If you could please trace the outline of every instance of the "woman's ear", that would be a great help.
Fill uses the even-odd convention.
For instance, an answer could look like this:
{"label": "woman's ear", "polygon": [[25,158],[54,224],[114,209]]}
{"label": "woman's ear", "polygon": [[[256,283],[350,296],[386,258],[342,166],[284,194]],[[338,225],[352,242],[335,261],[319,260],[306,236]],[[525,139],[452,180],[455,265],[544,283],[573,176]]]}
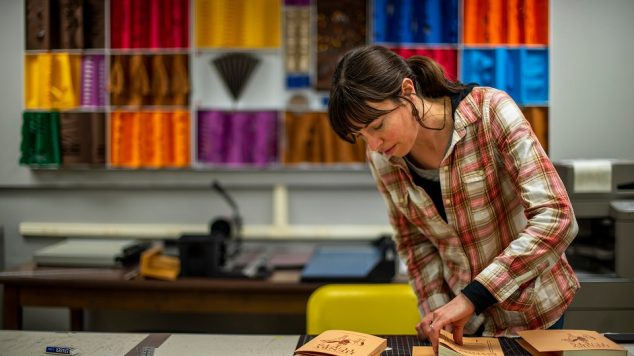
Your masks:
{"label": "woman's ear", "polygon": [[415,90],[415,86],[413,82],[410,78],[404,78],[402,82],[402,95],[406,97],[411,95],[415,95],[416,94]]}

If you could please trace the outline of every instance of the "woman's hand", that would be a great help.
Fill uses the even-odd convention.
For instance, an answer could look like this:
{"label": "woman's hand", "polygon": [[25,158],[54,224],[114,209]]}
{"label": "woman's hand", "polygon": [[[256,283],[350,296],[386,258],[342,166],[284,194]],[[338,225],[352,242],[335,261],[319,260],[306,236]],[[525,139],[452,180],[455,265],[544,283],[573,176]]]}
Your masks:
{"label": "woman's hand", "polygon": [[474,306],[468,298],[462,294],[458,294],[455,298],[445,305],[426,315],[416,327],[419,337],[431,341],[435,355],[438,355],[438,346],[440,331],[442,328],[453,333],[454,341],[461,346],[463,342],[463,334],[464,326],[469,320],[475,310]]}

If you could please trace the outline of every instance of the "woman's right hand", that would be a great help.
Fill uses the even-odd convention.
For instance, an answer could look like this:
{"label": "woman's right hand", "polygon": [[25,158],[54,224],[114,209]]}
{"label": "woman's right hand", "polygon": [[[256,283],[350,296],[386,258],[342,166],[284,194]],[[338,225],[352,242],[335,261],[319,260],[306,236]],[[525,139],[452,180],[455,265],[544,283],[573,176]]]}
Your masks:
{"label": "woman's right hand", "polygon": [[424,316],[420,323],[417,324],[416,329],[420,338],[424,340],[429,340],[432,344],[435,354],[438,355],[439,338],[441,329],[451,332],[454,340],[457,344],[462,345],[463,333],[464,327],[474,313],[475,308],[469,299],[461,293],[448,303],[428,314]]}

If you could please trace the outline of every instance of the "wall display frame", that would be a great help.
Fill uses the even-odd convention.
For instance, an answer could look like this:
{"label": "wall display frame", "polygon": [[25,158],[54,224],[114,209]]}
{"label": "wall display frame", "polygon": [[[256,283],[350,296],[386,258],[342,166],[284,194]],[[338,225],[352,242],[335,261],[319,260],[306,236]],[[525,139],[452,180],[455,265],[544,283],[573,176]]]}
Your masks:
{"label": "wall display frame", "polygon": [[307,0],[25,0],[24,106],[20,163],[34,168],[143,169],[294,169],[329,167],[356,169],[364,168],[363,145],[349,146],[328,129],[326,113],[329,81],[338,59],[350,48],[369,43],[382,44],[405,58],[418,54],[434,58],[443,66],[449,79],[496,87],[506,91],[517,101],[545,149],[548,145],[548,0],[515,0],[502,3],[492,0],[373,0],[365,1]]}

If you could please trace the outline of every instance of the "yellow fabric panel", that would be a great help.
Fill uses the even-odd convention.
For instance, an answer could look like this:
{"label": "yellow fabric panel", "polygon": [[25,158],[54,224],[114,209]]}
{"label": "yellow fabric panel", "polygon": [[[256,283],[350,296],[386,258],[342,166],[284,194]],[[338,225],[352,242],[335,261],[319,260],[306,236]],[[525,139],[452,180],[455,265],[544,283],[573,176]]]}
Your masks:
{"label": "yellow fabric panel", "polygon": [[25,58],[25,105],[27,109],[49,109],[53,108],[66,109],[80,107],[81,75],[81,56],[65,53],[52,54],[48,53],[35,55],[27,55]]}
{"label": "yellow fabric panel", "polygon": [[65,53],[53,54],[51,77],[50,96],[51,94],[51,108],[67,109],[80,106],[81,76],[81,56]]}
{"label": "yellow fabric panel", "polygon": [[196,42],[199,47],[239,47],[240,38],[242,37],[240,31],[242,28],[242,8],[245,4],[245,0],[197,0],[196,5]]}
{"label": "yellow fabric panel", "polygon": [[245,8],[244,19],[244,39],[245,47],[250,48],[279,48],[281,40],[281,7],[280,0],[250,0]]}
{"label": "yellow fabric panel", "polygon": [[195,45],[198,47],[211,47],[210,40],[211,33],[215,31],[213,28],[214,21],[210,17],[213,12],[212,5],[213,7],[214,1],[212,0],[196,0],[195,5],[195,19],[194,17],[195,25],[194,33],[195,37]]}
{"label": "yellow fabric panel", "polygon": [[33,55],[25,55],[25,105],[27,109],[50,109],[51,105],[49,92],[51,75],[52,61],[52,55],[48,53],[43,54]]}
{"label": "yellow fabric panel", "polygon": [[281,39],[281,0],[196,0],[196,43],[198,47],[207,48],[279,48]]}
{"label": "yellow fabric panel", "polygon": [[382,335],[416,335],[415,327],[421,318],[418,310],[416,297],[410,286],[404,283],[390,283],[388,284],[331,284],[320,287],[310,295],[307,305],[307,334],[317,334],[330,329],[340,329]]}

